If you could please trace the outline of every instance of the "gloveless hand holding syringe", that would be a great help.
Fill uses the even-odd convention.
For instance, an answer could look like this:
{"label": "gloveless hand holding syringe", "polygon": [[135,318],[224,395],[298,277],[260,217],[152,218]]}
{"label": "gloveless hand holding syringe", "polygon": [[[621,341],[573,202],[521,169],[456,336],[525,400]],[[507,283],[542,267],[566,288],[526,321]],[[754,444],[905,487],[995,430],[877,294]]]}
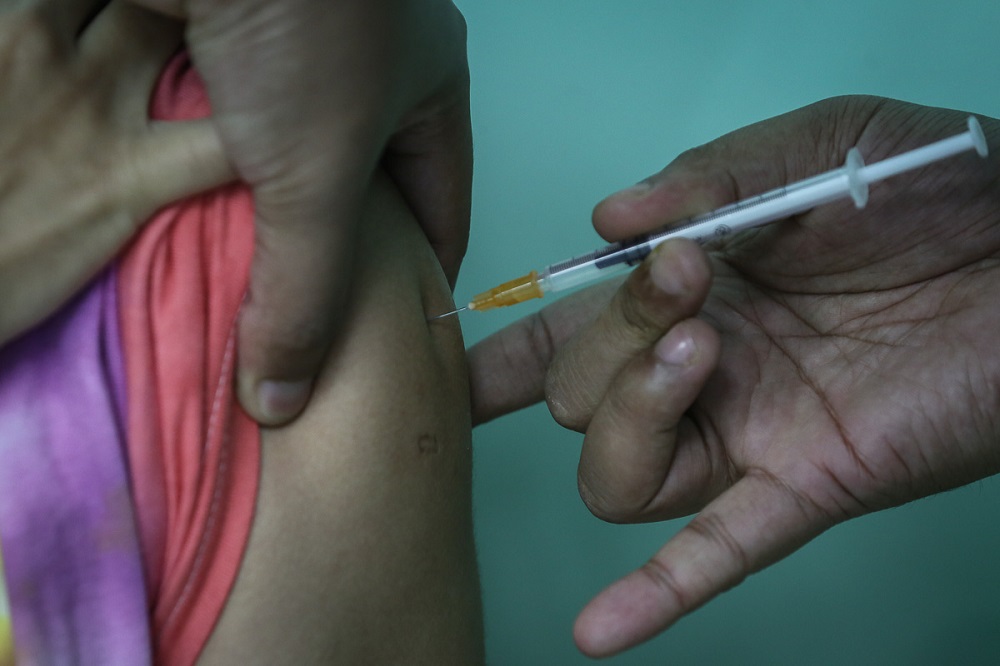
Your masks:
{"label": "gloveless hand holding syringe", "polygon": [[684,237],[703,244],[724,238],[736,232],[774,222],[828,203],[850,196],[859,210],[867,205],[869,185],[879,181],[973,149],[983,158],[989,153],[986,139],[977,120],[969,116],[966,132],[866,166],[856,146],[848,151],[844,166],[755,196],[691,218],[650,233],[612,244],[587,254],[553,264],[479,294],[466,306],[430,319],[439,319],[467,310],[481,311],[511,305],[607,278],[637,265],[657,246],[668,239]]}

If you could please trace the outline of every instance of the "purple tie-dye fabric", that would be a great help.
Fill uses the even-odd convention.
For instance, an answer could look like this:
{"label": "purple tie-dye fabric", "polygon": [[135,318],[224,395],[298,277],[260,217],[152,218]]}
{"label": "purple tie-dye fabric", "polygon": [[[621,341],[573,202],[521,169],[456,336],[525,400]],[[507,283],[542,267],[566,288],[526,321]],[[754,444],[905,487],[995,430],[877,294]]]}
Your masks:
{"label": "purple tie-dye fabric", "polygon": [[39,327],[0,350],[0,531],[18,664],[149,664],[151,655],[146,592],[131,502],[124,443],[124,368],[119,337],[115,274],[112,269],[101,276],[77,299]]}

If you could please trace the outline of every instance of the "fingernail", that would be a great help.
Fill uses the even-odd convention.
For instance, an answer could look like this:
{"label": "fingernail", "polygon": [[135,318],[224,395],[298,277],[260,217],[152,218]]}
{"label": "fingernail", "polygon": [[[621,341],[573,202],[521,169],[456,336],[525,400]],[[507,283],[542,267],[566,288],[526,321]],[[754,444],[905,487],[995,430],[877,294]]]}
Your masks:
{"label": "fingernail", "polygon": [[691,365],[695,359],[698,351],[695,342],[689,335],[669,333],[659,340],[655,346],[654,351],[659,360],[668,365],[682,367]]}
{"label": "fingernail", "polygon": [[270,422],[277,423],[284,422],[298,414],[303,408],[308,400],[311,389],[311,384],[308,380],[302,381],[287,381],[265,380],[260,382],[257,392],[258,404],[265,419]]}
{"label": "fingernail", "polygon": [[649,273],[650,278],[654,285],[665,293],[673,295],[681,295],[686,291],[687,286],[679,269],[679,265],[665,256],[669,250],[669,241],[656,248],[650,260]]}

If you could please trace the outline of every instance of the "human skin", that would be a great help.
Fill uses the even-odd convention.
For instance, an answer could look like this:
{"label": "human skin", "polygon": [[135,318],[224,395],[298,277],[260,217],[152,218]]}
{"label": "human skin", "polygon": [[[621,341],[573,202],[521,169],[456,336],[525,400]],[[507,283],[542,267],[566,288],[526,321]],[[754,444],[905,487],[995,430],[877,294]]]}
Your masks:
{"label": "human skin", "polygon": [[[262,431],[262,470],[252,534],[231,596],[201,659],[201,663],[462,663],[482,662],[482,620],[471,521],[471,464],[468,386],[461,335],[456,322],[426,323],[426,315],[452,306],[449,285],[432,248],[397,189],[380,173],[365,192],[353,286],[341,318],[342,333],[323,366],[314,406],[290,427]],[[0,344],[55,310],[115,253],[159,206],[234,178],[212,124],[203,122],[151,123],[147,111],[149,95],[165,62],[181,43],[177,25],[125,3],[113,1],[82,30],[74,13],[6,10],[0,17],[0,181]]]}
{"label": "human skin", "polygon": [[[142,203],[169,201],[236,177],[254,189],[256,222],[256,250],[249,294],[242,312],[238,341],[239,391],[244,408],[261,424],[286,424],[305,407],[314,378],[337,331],[353,273],[352,264],[364,197],[377,168],[390,175],[415,214],[453,285],[467,246],[471,200],[472,150],[465,21],[450,0],[343,0],[338,2],[247,0],[7,0],[0,7],[0,158],[0,180],[22,162],[17,152],[25,146],[62,145],[70,153],[106,157],[109,163],[84,172],[63,158],[56,161],[78,208],[69,212],[58,241],[33,237],[23,201],[0,201],[0,283],[6,307],[0,314],[0,342],[8,340],[55,310],[103,266],[151,213],[122,198],[122,191],[142,192]],[[148,47],[176,48],[181,36],[205,82],[214,111],[210,120],[164,131],[122,104],[121,92],[138,83],[150,85]],[[75,102],[93,87],[108,86],[103,95],[87,96],[90,107]],[[16,114],[35,113],[34,125],[5,113],[12,109]],[[57,144],[48,133],[75,138],[79,143]],[[35,85],[39,76],[51,79],[54,89]],[[124,96],[124,102],[145,104],[145,96]],[[30,268],[58,266],[51,275]],[[142,13],[142,21],[114,17]]]}
{"label": "human skin", "polygon": [[324,664],[329,663],[471,664],[483,662],[482,621],[471,517],[471,428],[464,348],[457,321],[426,323],[427,314],[452,308],[449,285],[425,237],[397,194],[384,179],[374,186],[358,251],[357,269],[341,335],[325,364],[313,398],[303,416],[287,427],[262,430],[263,463],[258,505],[247,553],[222,617],[199,664],[266,663]]}
{"label": "human skin", "polygon": [[21,4],[0,10],[0,304],[0,344],[7,342],[54,312],[103,268],[160,205],[232,180],[233,175],[214,127],[205,121],[170,123],[150,122],[147,112],[148,96],[165,61],[180,45],[181,31],[177,23],[120,2],[113,2],[83,29],[71,11],[41,11]]}
{"label": "human skin", "polygon": [[[363,197],[377,167],[385,171],[397,185],[430,241],[453,285],[467,246],[471,200],[472,148],[465,19],[450,0],[281,0],[133,0],[136,4],[185,19],[185,43],[204,81],[213,107],[213,119],[229,159],[241,181],[253,188],[256,219],[256,249],[247,301],[242,311],[238,342],[239,390],[243,407],[259,422],[277,426],[293,418],[308,400],[312,380],[339,328],[344,300],[353,277],[352,265]],[[100,0],[68,0],[74,4],[94,7]]]}
{"label": "human skin", "polygon": [[[595,515],[614,522],[647,522],[695,514],[694,518],[640,569],[608,587],[583,610],[574,628],[577,644],[587,655],[606,656],[646,640],[751,574],[776,562],[839,522],[975,481],[1000,471],[1000,363],[995,332],[1000,326],[1000,121],[979,117],[993,152],[985,161],[971,153],[873,186],[868,207],[856,212],[849,203],[831,204],[742,236],[708,253],[687,240],[666,243],[613,293],[613,286],[576,294],[569,307],[559,302],[470,349],[475,421],[480,422],[544,396],[556,420],[585,434],[578,475],[581,495]],[[682,155],[659,174],[602,202],[594,212],[595,225],[608,239],[618,239],[840,166],[847,149],[856,144],[869,163],[962,131],[967,114],[871,97],[835,98],[740,130]]]}

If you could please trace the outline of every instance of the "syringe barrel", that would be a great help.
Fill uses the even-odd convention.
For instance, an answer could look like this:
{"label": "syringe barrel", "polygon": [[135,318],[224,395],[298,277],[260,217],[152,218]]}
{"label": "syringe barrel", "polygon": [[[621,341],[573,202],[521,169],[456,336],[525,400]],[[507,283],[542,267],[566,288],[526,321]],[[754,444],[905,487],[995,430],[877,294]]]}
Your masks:
{"label": "syringe barrel", "polygon": [[676,229],[662,231],[662,239],[681,236],[705,243],[741,230],[758,226],[799,213],[804,212],[812,208],[847,196],[849,189],[849,180],[845,168],[840,168],[789,186],[779,188],[721,208],[704,215],[694,217],[688,224]]}
{"label": "syringe barrel", "polygon": [[[642,261],[640,257],[636,263],[631,263],[624,261],[603,267],[599,266],[597,262],[591,258],[598,253],[593,253],[559,264],[551,265],[542,271],[539,278],[539,284],[544,292],[558,292],[575,288],[592,282],[596,280],[603,279],[632,268],[637,263]],[[648,256],[648,251],[642,256]]]}
{"label": "syringe barrel", "polygon": [[[537,298],[543,292],[557,292],[578,287],[628,269],[640,263],[656,246],[670,238],[683,237],[705,244],[736,232],[792,216],[848,196],[852,197],[858,209],[864,207],[868,196],[868,184],[973,148],[984,158],[989,152],[982,130],[975,118],[969,117],[968,132],[865,167],[857,147],[849,152],[844,166],[709,212],[668,228],[626,241],[612,244],[594,252],[548,266],[533,280],[527,276],[507,285],[497,293],[482,293],[482,309],[523,293]],[[477,301],[472,309],[481,309]]]}
{"label": "syringe barrel", "polygon": [[661,243],[671,238],[683,237],[704,244],[744,229],[764,224],[846,196],[849,186],[848,177],[845,169],[837,169],[790,186],[776,189],[746,200],[726,206],[704,215],[695,217],[676,227],[659,231],[628,241],[608,245],[600,250],[549,266],[540,273],[539,283],[544,291],[558,292],[578,287],[599,279],[604,279],[639,264]]}

